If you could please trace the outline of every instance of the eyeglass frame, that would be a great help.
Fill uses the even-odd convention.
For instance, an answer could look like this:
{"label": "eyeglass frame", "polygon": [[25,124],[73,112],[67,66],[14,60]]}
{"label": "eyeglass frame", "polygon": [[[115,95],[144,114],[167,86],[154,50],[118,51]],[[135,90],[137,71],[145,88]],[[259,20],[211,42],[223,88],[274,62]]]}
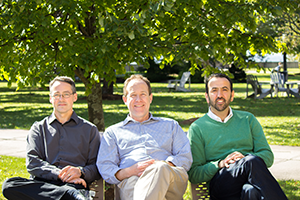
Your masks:
{"label": "eyeglass frame", "polygon": [[[65,93],[59,94],[57,93],[53,95],[51,95],[51,97],[57,100],[61,98],[67,99],[71,97],[72,94],[73,96],[76,92],[71,93],[67,92],[69,93]],[[66,94],[67,96],[68,97],[65,96]]]}

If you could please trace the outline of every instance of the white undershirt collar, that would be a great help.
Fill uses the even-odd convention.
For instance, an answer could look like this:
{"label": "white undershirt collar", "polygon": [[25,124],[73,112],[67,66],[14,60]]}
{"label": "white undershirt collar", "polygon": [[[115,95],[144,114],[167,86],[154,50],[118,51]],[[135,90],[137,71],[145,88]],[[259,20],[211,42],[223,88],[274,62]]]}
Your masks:
{"label": "white undershirt collar", "polygon": [[230,113],[229,111],[229,115],[223,120],[225,121],[220,120],[222,119],[216,115],[212,112],[210,107],[209,106],[209,110],[207,114],[210,118],[214,120],[222,123],[226,123],[233,115],[233,113],[231,107],[229,107]]}

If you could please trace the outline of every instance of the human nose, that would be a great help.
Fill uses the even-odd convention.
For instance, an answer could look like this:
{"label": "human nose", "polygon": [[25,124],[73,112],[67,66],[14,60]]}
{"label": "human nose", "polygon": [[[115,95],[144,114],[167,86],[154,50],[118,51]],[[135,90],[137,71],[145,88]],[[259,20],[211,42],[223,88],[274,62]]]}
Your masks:
{"label": "human nose", "polygon": [[141,96],[140,95],[136,95],[136,99],[134,100],[139,101],[141,100]]}
{"label": "human nose", "polygon": [[223,95],[223,94],[222,90],[218,90],[217,95],[217,97],[222,97]]}

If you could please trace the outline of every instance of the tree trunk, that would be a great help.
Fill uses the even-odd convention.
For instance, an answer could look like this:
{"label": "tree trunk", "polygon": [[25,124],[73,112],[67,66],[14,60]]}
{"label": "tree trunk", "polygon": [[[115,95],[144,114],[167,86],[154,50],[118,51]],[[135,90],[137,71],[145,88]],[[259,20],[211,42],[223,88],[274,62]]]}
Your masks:
{"label": "tree trunk", "polygon": [[102,93],[101,84],[100,82],[94,84],[91,89],[91,93],[87,96],[88,109],[89,121],[96,125],[99,131],[102,132],[105,130],[104,119],[103,109],[102,102]]}
{"label": "tree trunk", "polygon": [[[87,96],[88,112],[89,117],[89,121],[96,125],[98,129],[100,132],[104,132],[105,128],[104,119],[103,109],[102,102],[102,95],[101,82],[97,83],[95,83],[91,88],[91,93]],[[85,86],[86,89],[90,83],[90,81],[84,75],[84,70],[79,68],[76,68],[74,72],[81,80],[84,84]]]}
{"label": "tree trunk", "polygon": [[[100,132],[104,132],[105,128],[102,101],[102,95],[101,82],[100,82],[93,85],[90,93],[87,98],[88,108],[89,121],[95,124]],[[114,199],[114,185],[111,185],[105,182],[105,199]],[[88,79],[84,76],[84,72],[82,69],[78,68],[76,70],[75,68],[75,73],[81,80],[84,84],[86,89],[89,83]]]}

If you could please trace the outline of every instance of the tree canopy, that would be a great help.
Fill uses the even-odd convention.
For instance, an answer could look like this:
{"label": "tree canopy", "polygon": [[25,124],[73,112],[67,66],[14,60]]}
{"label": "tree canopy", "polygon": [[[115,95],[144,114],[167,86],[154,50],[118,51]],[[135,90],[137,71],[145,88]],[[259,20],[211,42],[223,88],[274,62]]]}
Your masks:
{"label": "tree canopy", "polygon": [[283,15],[279,18],[275,20],[280,28],[279,28],[281,39],[284,43],[286,43],[287,48],[286,51],[295,54],[299,54],[300,50],[300,6],[298,5],[299,6],[294,8],[294,12],[284,12]]}
{"label": "tree canopy", "polygon": [[136,62],[146,67],[149,65],[148,58],[162,58],[161,67],[166,64],[184,60],[191,62],[190,72],[197,70],[199,65],[204,65],[204,74],[210,72],[208,61],[212,58],[225,63],[237,60],[246,65],[242,58],[249,49],[253,54],[257,51],[269,52],[278,48],[276,40],[258,26],[269,16],[278,16],[285,12],[289,12],[290,8],[298,5],[297,0],[287,0],[283,1],[273,0],[154,0],[95,0],[91,1],[81,0],[34,0],[30,1],[16,0],[0,0],[0,7],[0,72],[9,84],[16,81],[21,86],[28,85],[45,84],[56,75],[78,76],[85,85],[88,97],[89,120],[96,124],[99,130],[104,130],[104,125],[101,90],[101,80],[115,81],[117,74],[125,74],[125,66],[132,62]]}

